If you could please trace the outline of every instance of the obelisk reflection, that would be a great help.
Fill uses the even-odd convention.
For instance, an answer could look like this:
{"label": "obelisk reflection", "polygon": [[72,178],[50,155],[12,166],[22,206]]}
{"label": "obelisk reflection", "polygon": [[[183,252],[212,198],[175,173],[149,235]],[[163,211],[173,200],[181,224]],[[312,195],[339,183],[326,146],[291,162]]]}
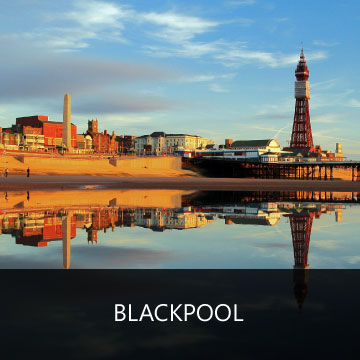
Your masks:
{"label": "obelisk reflection", "polygon": [[62,233],[63,253],[63,265],[65,269],[69,269],[70,267],[70,257],[71,237],[71,224],[72,212],[68,211],[66,217],[65,215],[62,221]]}

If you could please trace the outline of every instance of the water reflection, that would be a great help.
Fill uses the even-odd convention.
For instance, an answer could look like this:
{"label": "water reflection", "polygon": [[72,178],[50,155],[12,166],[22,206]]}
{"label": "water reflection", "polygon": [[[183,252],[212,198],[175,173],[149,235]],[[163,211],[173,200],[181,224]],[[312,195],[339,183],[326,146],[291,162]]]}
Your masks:
{"label": "water reflection", "polygon": [[[313,221],[325,214],[334,214],[335,223],[341,222],[343,209],[349,203],[354,204],[358,203],[358,194],[350,193],[338,193],[270,192],[243,193],[237,192],[170,192],[152,193],[148,191],[136,192],[136,196],[139,206],[128,206],[129,198],[134,204],[134,198],[125,192],[117,194],[106,191],[94,193],[90,192],[82,193],[82,202],[86,199],[94,204],[88,206],[68,204],[69,200],[77,202],[77,198],[64,192],[52,193],[52,199],[57,199],[51,208],[48,203],[45,210],[43,200],[39,202],[39,193],[33,193],[31,197],[29,192],[22,195],[35,200],[30,205],[23,201],[12,207],[3,208],[0,215],[0,229],[2,234],[8,234],[15,238],[16,244],[34,247],[46,247],[53,241],[62,241],[64,268],[69,268],[71,260],[71,240],[77,236],[77,228],[87,232],[87,243],[97,244],[99,240],[99,231],[106,233],[110,228],[113,233],[115,228],[138,227],[149,229],[155,232],[163,232],[167,230],[185,230],[205,227],[216,222],[221,222],[227,226],[247,225],[276,227],[282,217],[288,220],[291,233],[294,258],[294,269],[309,269],[308,258]],[[21,194],[6,194],[7,201],[18,201]],[[156,203],[158,194],[162,194],[159,202],[167,206],[140,206]],[[101,204],[96,205],[100,200]]]}
{"label": "water reflection", "polygon": [[[62,267],[68,270],[71,266],[71,246],[79,252],[86,258],[79,266],[79,255],[74,267],[91,267],[95,257],[102,257],[101,267],[131,267],[139,256],[156,257],[162,254],[156,247],[156,241],[150,240],[148,245],[153,253],[149,255],[149,250],[138,251],[120,246],[114,247],[101,247],[116,229],[120,229],[120,235],[115,235],[118,240],[126,230],[144,229],[141,234],[142,238],[153,235],[166,240],[167,246],[173,254],[184,254],[181,262],[175,257],[174,263],[163,261],[163,267],[194,267],[184,262],[193,256],[201,268],[214,268],[214,260],[224,258],[225,268],[233,267],[231,260],[238,266],[239,261],[247,260],[247,268],[261,268],[266,257],[257,258],[252,252],[243,252],[254,242],[251,235],[261,229],[269,230],[284,227],[286,231],[287,245],[292,244],[294,294],[300,311],[303,306],[308,291],[310,246],[313,227],[321,217],[331,216],[333,225],[341,223],[344,211],[350,212],[358,208],[360,198],[358,193],[255,192],[189,192],[169,190],[143,190],[131,191],[92,190],[80,192],[67,191],[46,193],[36,192],[14,193],[8,192],[2,197],[0,215],[1,244],[15,238],[15,248],[10,246],[10,252],[1,255],[0,267],[22,267],[28,257],[34,257],[34,252],[25,251],[36,248],[52,248],[52,243],[62,244]],[[261,250],[264,255],[277,256],[281,249],[277,245],[273,248],[264,246]],[[52,253],[41,254],[41,250],[37,250],[40,255],[24,266],[30,268],[40,262]],[[353,242],[345,255],[358,262],[359,256]],[[237,245],[246,236],[249,240],[241,247],[232,249],[229,236],[234,236]],[[96,251],[90,255],[84,247],[93,246]],[[259,233],[258,237],[267,240],[268,232]],[[179,239],[174,234],[185,233],[190,235]],[[356,228],[352,230],[355,239],[358,232]],[[123,260],[115,250],[120,248]],[[215,240],[211,241],[209,233],[214,234]],[[126,257],[130,258],[128,263],[123,264]],[[58,252],[54,251],[56,258],[61,256]],[[8,264],[1,265],[7,258]],[[21,253],[16,249],[26,249]],[[188,231],[197,229],[201,232]]]}

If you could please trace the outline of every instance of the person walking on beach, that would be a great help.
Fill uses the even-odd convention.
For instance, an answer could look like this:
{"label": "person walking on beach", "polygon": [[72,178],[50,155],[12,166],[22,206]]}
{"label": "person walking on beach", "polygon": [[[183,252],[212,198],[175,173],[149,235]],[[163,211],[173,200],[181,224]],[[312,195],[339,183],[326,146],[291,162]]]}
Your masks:
{"label": "person walking on beach", "polygon": [[27,168],[27,177],[31,176],[30,175],[30,170],[31,169]]}
{"label": "person walking on beach", "polygon": [[8,175],[8,168],[6,168],[5,171],[5,177],[9,176]]}

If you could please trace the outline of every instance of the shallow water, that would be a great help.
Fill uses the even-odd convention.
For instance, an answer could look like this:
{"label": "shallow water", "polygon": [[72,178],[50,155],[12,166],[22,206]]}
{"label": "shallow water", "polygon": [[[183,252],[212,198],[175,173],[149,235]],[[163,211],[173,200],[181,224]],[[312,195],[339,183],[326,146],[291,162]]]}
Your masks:
{"label": "shallow water", "polygon": [[[358,194],[351,193],[257,192],[180,192],[168,191],[152,193],[148,191],[136,192],[93,192],[89,190],[83,193],[75,192],[49,192],[40,199],[38,193],[6,194],[7,199],[1,201],[3,208],[0,218],[0,268],[83,268],[148,269],[152,268],[171,269],[288,269],[294,268],[349,269],[360,269],[360,243],[358,235],[360,231],[360,206]],[[89,205],[84,204],[84,198],[89,199]],[[52,199],[53,207],[46,199]],[[21,196],[27,196],[21,202]]]}

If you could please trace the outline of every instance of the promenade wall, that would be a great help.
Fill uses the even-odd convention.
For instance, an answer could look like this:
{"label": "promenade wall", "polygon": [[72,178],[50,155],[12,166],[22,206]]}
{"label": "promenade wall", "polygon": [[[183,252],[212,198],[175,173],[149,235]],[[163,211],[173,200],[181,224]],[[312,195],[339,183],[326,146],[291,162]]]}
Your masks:
{"label": "promenade wall", "polygon": [[74,158],[70,156],[56,157],[39,156],[13,155],[2,155],[0,160],[0,170],[3,175],[5,168],[8,168],[10,174],[26,174],[26,170],[30,167],[30,174],[43,174],[54,175],[58,174],[75,175],[95,175],[144,176],[179,176],[184,173],[181,169],[181,157],[144,157],[125,159],[112,159],[114,158],[98,159]]}

